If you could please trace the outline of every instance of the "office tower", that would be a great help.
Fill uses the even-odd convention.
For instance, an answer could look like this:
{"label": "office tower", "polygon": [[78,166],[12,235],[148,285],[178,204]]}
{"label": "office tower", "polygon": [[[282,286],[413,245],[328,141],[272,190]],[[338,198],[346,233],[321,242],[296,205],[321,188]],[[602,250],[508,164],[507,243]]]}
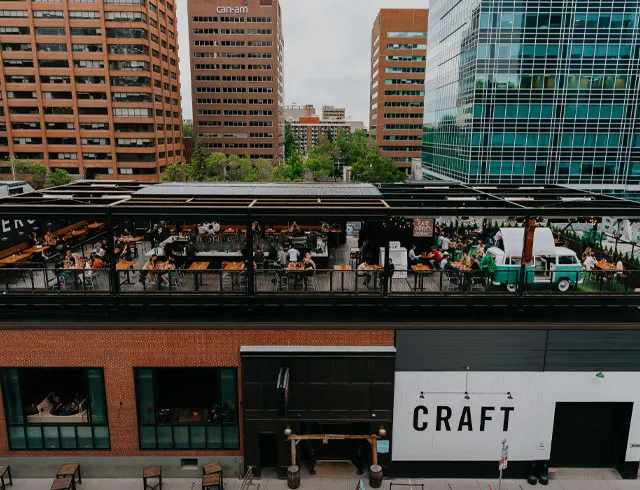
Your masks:
{"label": "office tower", "polygon": [[345,108],[341,108],[330,106],[323,106],[322,111],[322,121],[328,121],[333,120],[344,121],[346,117],[346,112]]}
{"label": "office tower", "polygon": [[[434,177],[444,177],[472,183],[554,183],[607,192],[632,192],[640,189],[640,138],[637,134],[637,117],[639,60],[638,45],[640,2],[628,0],[613,2],[530,1],[520,4],[498,0],[464,0],[452,7],[448,1],[434,0],[431,10],[431,30],[429,39],[424,156],[424,169]],[[446,14],[447,21],[437,21]]]}
{"label": "office tower", "polygon": [[376,142],[383,157],[390,158],[400,168],[410,174],[412,159],[421,157],[422,124],[424,116],[425,71],[427,50],[427,31],[429,10],[424,9],[381,9],[373,25],[371,43],[370,135]]}
{"label": "office tower", "polygon": [[251,0],[237,1],[235,6],[229,6],[228,0],[188,0],[194,130],[194,136],[202,149],[207,153],[218,152],[249,157],[253,160],[262,158],[278,163],[284,153],[283,56],[282,16],[278,0]]}
{"label": "office tower", "polygon": [[62,168],[74,176],[92,178],[135,178],[141,180],[157,180],[168,164],[182,161],[181,116],[176,15],[173,1],[165,0],[109,0],[95,2],[77,1],[37,2],[14,1],[1,12],[0,41],[2,48],[2,70],[0,121],[0,166],[5,175],[11,174],[11,158],[40,161],[51,170]]}
{"label": "office tower", "polygon": [[296,121],[302,117],[309,117],[316,116],[316,108],[312,105],[298,105],[294,104],[294,105],[285,106],[285,121]]}

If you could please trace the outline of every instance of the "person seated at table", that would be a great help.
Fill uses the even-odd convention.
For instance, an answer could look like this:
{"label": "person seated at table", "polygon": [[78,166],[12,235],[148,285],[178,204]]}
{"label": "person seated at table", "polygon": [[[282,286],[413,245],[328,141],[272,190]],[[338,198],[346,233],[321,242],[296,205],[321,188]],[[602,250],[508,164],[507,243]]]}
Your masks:
{"label": "person seated at table", "polygon": [[307,269],[306,264],[310,264],[312,265],[314,270],[317,269],[316,263],[312,260],[312,256],[310,252],[306,252],[305,256],[303,261]]}
{"label": "person seated at table", "polygon": [[134,254],[135,250],[134,247],[131,247],[127,245],[125,245],[122,249],[121,254],[120,252],[119,258],[126,261],[131,262],[134,260]]}
{"label": "person seated at table", "polygon": [[124,237],[130,237],[133,235],[129,232],[128,228],[125,227],[123,230],[122,235]]}
{"label": "person seated at table", "polygon": [[212,220],[211,226],[212,228],[213,233],[215,234],[219,233],[221,228],[219,223],[215,220]]}
{"label": "person seated at table", "polygon": [[372,277],[370,268],[367,258],[357,267],[357,276],[364,278],[363,284],[365,287],[369,287]]}
{"label": "person seated at table", "polygon": [[36,233],[37,232],[32,232],[29,236],[28,243],[30,248],[34,247],[40,244],[41,243],[38,239]]}
{"label": "person seated at table", "polygon": [[440,264],[442,269],[446,271],[459,271],[459,269],[451,264],[449,261],[449,253],[445,252],[442,260]]}
{"label": "person seated at table", "polygon": [[43,240],[45,245],[51,245],[55,243],[55,239],[54,239],[52,234],[51,231],[47,231],[44,236],[44,238]]}
{"label": "person seated at table", "polygon": [[461,243],[463,243],[461,249],[463,253],[469,254],[472,246],[472,244],[471,240],[466,240]]}
{"label": "person seated at table", "polygon": [[485,253],[485,246],[484,241],[480,240],[478,242],[477,248],[477,252],[480,253]]}
{"label": "person seated at table", "polygon": [[109,243],[107,239],[106,238],[102,240],[101,244],[101,248],[103,251],[103,256],[107,256],[109,253]]}
{"label": "person seated at table", "polygon": [[65,265],[63,261],[58,261],[55,265],[54,269],[56,274],[57,280],[59,287],[64,287],[70,276],[69,272],[65,270]]}
{"label": "person seated at table", "polygon": [[414,244],[412,244],[410,249],[408,253],[409,266],[420,264],[422,263],[422,261],[418,255],[416,254],[417,246]]}
{"label": "person seated at table", "polygon": [[64,405],[59,395],[54,395],[52,405],[49,411],[50,415],[62,415],[62,412],[64,408]]}
{"label": "person seated at table", "polygon": [[153,254],[147,261],[143,266],[143,270],[140,275],[140,282],[143,283],[148,275],[152,272],[157,270],[159,268],[158,259],[157,255]]}
{"label": "person seated at table", "polygon": [[100,257],[96,255],[92,255],[91,260],[91,268],[94,269],[100,269],[104,267],[104,262],[101,257]]}
{"label": "person seated at table", "polygon": [[161,287],[169,287],[173,284],[175,284],[175,280],[176,268],[175,261],[174,257],[169,257],[163,265],[162,270],[165,271],[161,273]]}
{"label": "person seated at table", "polygon": [[290,263],[297,263],[300,257],[300,253],[293,245],[287,252],[287,258]]}
{"label": "person seated at table", "polygon": [[481,266],[480,261],[482,257],[482,253],[477,253],[473,258],[471,262],[471,270],[481,270]]}
{"label": "person seated at table", "polygon": [[78,257],[69,250],[68,249],[66,253],[64,258],[65,266],[68,268],[73,267],[76,265],[77,259]]}
{"label": "person seated at table", "polygon": [[461,259],[460,258],[460,263],[466,267],[470,267],[472,262],[471,257],[469,257],[468,253],[467,253],[463,251]]}
{"label": "person seated at table", "polygon": [[582,261],[585,262],[588,257],[592,254],[592,249],[591,247],[587,247],[583,253],[582,256]]}
{"label": "person seated at table", "polygon": [[443,255],[434,245],[433,247],[432,245],[430,254],[428,255],[428,259],[429,265],[433,268],[435,268],[440,265],[440,263],[443,257]]}

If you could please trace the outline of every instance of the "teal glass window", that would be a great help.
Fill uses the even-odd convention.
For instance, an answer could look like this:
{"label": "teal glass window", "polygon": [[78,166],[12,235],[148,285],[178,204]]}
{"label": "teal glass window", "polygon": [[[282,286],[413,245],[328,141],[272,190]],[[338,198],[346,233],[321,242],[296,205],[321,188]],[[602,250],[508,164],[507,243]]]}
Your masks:
{"label": "teal glass window", "polygon": [[[103,371],[97,368],[12,368],[0,370],[0,381],[3,394],[10,450],[35,449],[56,450],[79,449],[110,449],[110,444],[106,406]],[[61,405],[53,423],[49,417],[51,410],[46,408],[45,399],[49,405]]]}
{"label": "teal glass window", "polygon": [[587,18],[586,14],[582,13],[578,13],[574,15],[574,27],[578,28],[582,28],[586,27],[586,20]]}
{"label": "teal glass window", "polygon": [[488,13],[484,12],[480,14],[480,28],[482,29],[486,29],[491,27],[492,21],[492,15]]}
{"label": "teal glass window", "polygon": [[552,14],[550,15],[549,26],[555,28],[562,27],[562,22],[563,18],[562,14]]}
{"label": "teal glass window", "polygon": [[500,119],[505,118],[506,112],[506,105],[498,104],[494,106],[494,117]]}
{"label": "teal glass window", "polygon": [[506,107],[506,118],[513,119],[517,118],[518,108],[518,106],[514,104],[508,104]]}
{"label": "teal glass window", "polygon": [[538,141],[538,145],[541,147],[546,147],[550,145],[550,134],[546,133],[540,133],[539,136]]}
{"label": "teal glass window", "polygon": [[598,24],[598,28],[609,28],[610,26],[611,17],[609,14],[601,13],[599,17]]}
{"label": "teal glass window", "polygon": [[532,119],[540,119],[541,113],[541,106],[539,105],[534,104],[530,106],[530,113],[529,117]]}
{"label": "teal glass window", "polygon": [[[239,449],[238,402],[237,368],[136,368],[134,371],[136,383],[136,393],[139,428],[139,445],[141,449]],[[180,390],[174,390],[174,386],[180,386]]]}
{"label": "teal glass window", "polygon": [[491,45],[484,43],[479,43],[478,46],[478,59],[490,59],[490,51]]}
{"label": "teal glass window", "polygon": [[588,58],[593,58],[595,54],[595,46],[592,44],[586,44],[584,45],[583,46],[583,58],[590,59]]}
{"label": "teal glass window", "polygon": [[503,138],[503,146],[507,147],[511,147],[514,146],[515,137],[515,133],[504,133]]}
{"label": "teal glass window", "polygon": [[607,57],[607,52],[608,46],[605,44],[598,44],[597,46],[596,44],[595,57],[598,58],[603,58]]}
{"label": "teal glass window", "polygon": [[522,44],[521,57],[524,58],[533,58],[535,53],[535,49],[534,45],[530,44],[524,44],[523,46]]}
{"label": "teal glass window", "polygon": [[632,47],[631,45],[625,45],[620,45],[619,52],[619,57],[622,59],[628,59],[631,57]]}
{"label": "teal glass window", "polygon": [[588,14],[587,17],[586,27],[589,28],[597,28],[598,26],[598,14],[596,13],[594,14]]}
{"label": "teal glass window", "polygon": [[493,133],[490,138],[490,145],[494,147],[501,147],[503,142],[503,134],[501,133]]}
{"label": "teal glass window", "polygon": [[[611,106],[611,112],[610,116],[607,115],[606,117],[610,117],[614,119],[620,119],[625,117],[625,106],[621,105],[615,105]],[[608,110],[608,108],[610,107],[606,106]],[[603,108],[605,107],[604,105]]]}
{"label": "teal glass window", "polygon": [[610,28],[614,29],[615,28],[622,28],[623,14],[612,14],[611,19]]}
{"label": "teal glass window", "polygon": [[575,105],[566,105],[565,108],[564,115],[566,119],[571,119],[576,118],[577,112],[576,108],[577,109]]}
{"label": "teal glass window", "polygon": [[604,82],[604,76],[598,75],[592,75],[591,86],[591,88],[598,89],[599,89],[603,88]]}
{"label": "teal glass window", "polygon": [[515,136],[515,146],[519,147],[523,147],[526,146],[527,136],[525,133],[516,133]]}
{"label": "teal glass window", "polygon": [[544,88],[544,75],[534,75],[532,79],[532,88],[536,89],[540,89]]}
{"label": "teal glass window", "polygon": [[628,77],[626,76],[617,76],[615,79],[615,89],[625,89],[627,86]]}
{"label": "teal glass window", "polygon": [[552,105],[543,105],[541,108],[541,118],[544,119],[548,119],[553,118],[554,114],[554,106]]}
{"label": "teal glass window", "polygon": [[580,82],[580,76],[571,75],[569,76],[568,76],[566,81],[567,83],[567,88],[571,89],[575,89],[579,88]]}

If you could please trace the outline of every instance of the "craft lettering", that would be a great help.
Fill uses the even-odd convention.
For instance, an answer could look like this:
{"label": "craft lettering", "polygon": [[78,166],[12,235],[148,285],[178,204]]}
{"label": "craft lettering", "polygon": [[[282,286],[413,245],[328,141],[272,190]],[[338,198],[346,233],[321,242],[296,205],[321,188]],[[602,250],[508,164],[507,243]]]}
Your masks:
{"label": "craft lettering", "polygon": [[[501,423],[503,432],[508,432],[511,413],[514,411],[514,407],[504,407],[482,406],[479,411],[472,410],[471,406],[464,406],[459,414],[454,414],[453,409],[448,406],[437,406],[432,413],[435,414],[435,431],[438,432],[444,431],[448,432],[452,431],[452,427],[459,432],[466,431],[470,432],[474,430],[474,427],[482,433],[492,424]],[[423,405],[419,405],[415,407],[413,414],[413,428],[417,431],[426,431],[430,426],[430,413],[429,408]]]}

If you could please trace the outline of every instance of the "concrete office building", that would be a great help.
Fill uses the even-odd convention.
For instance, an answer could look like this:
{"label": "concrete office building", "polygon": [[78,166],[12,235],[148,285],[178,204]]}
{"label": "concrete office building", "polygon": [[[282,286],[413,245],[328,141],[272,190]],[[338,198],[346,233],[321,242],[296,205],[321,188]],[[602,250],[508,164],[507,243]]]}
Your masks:
{"label": "concrete office building", "polygon": [[[471,183],[559,183],[603,192],[631,193],[640,191],[640,144],[635,127],[636,107],[640,98],[637,37],[640,31],[639,1],[627,0],[613,3],[554,1],[533,1],[518,5],[500,0],[465,0],[453,6],[448,1],[438,0],[431,5],[431,29],[429,39],[426,108],[426,129],[423,159],[425,170],[435,176]],[[446,23],[438,20],[446,14]]]}
{"label": "concrete office building", "polygon": [[188,0],[194,133],[195,138],[205,152],[220,152],[230,155],[248,156],[252,159],[266,159],[278,163],[284,153],[283,56],[282,15],[278,0],[248,0],[235,6],[229,0]]}
{"label": "concrete office building", "polygon": [[423,9],[382,9],[374,22],[371,39],[370,134],[377,144],[383,157],[390,158],[400,168],[410,174],[412,159],[421,157],[422,124],[424,116],[425,73],[427,49],[427,31],[429,10]]}
{"label": "concrete office building", "polygon": [[285,106],[285,120],[290,122],[295,121],[302,117],[309,117],[316,116],[316,108],[312,105],[295,105]]}
{"label": "concrete office building", "polygon": [[40,161],[51,170],[62,168],[71,174],[91,178],[126,176],[144,180],[157,180],[166,166],[182,160],[180,89],[176,16],[174,2],[167,0],[133,0],[125,2],[107,0],[98,3],[80,2],[35,3],[16,1],[6,4],[0,15],[5,18],[0,29],[1,56],[0,157],[0,172],[10,174],[10,157]]}
{"label": "concrete office building", "polygon": [[324,121],[335,120],[343,121],[346,117],[346,112],[345,108],[341,108],[330,106],[323,106],[322,111],[322,118]]}

